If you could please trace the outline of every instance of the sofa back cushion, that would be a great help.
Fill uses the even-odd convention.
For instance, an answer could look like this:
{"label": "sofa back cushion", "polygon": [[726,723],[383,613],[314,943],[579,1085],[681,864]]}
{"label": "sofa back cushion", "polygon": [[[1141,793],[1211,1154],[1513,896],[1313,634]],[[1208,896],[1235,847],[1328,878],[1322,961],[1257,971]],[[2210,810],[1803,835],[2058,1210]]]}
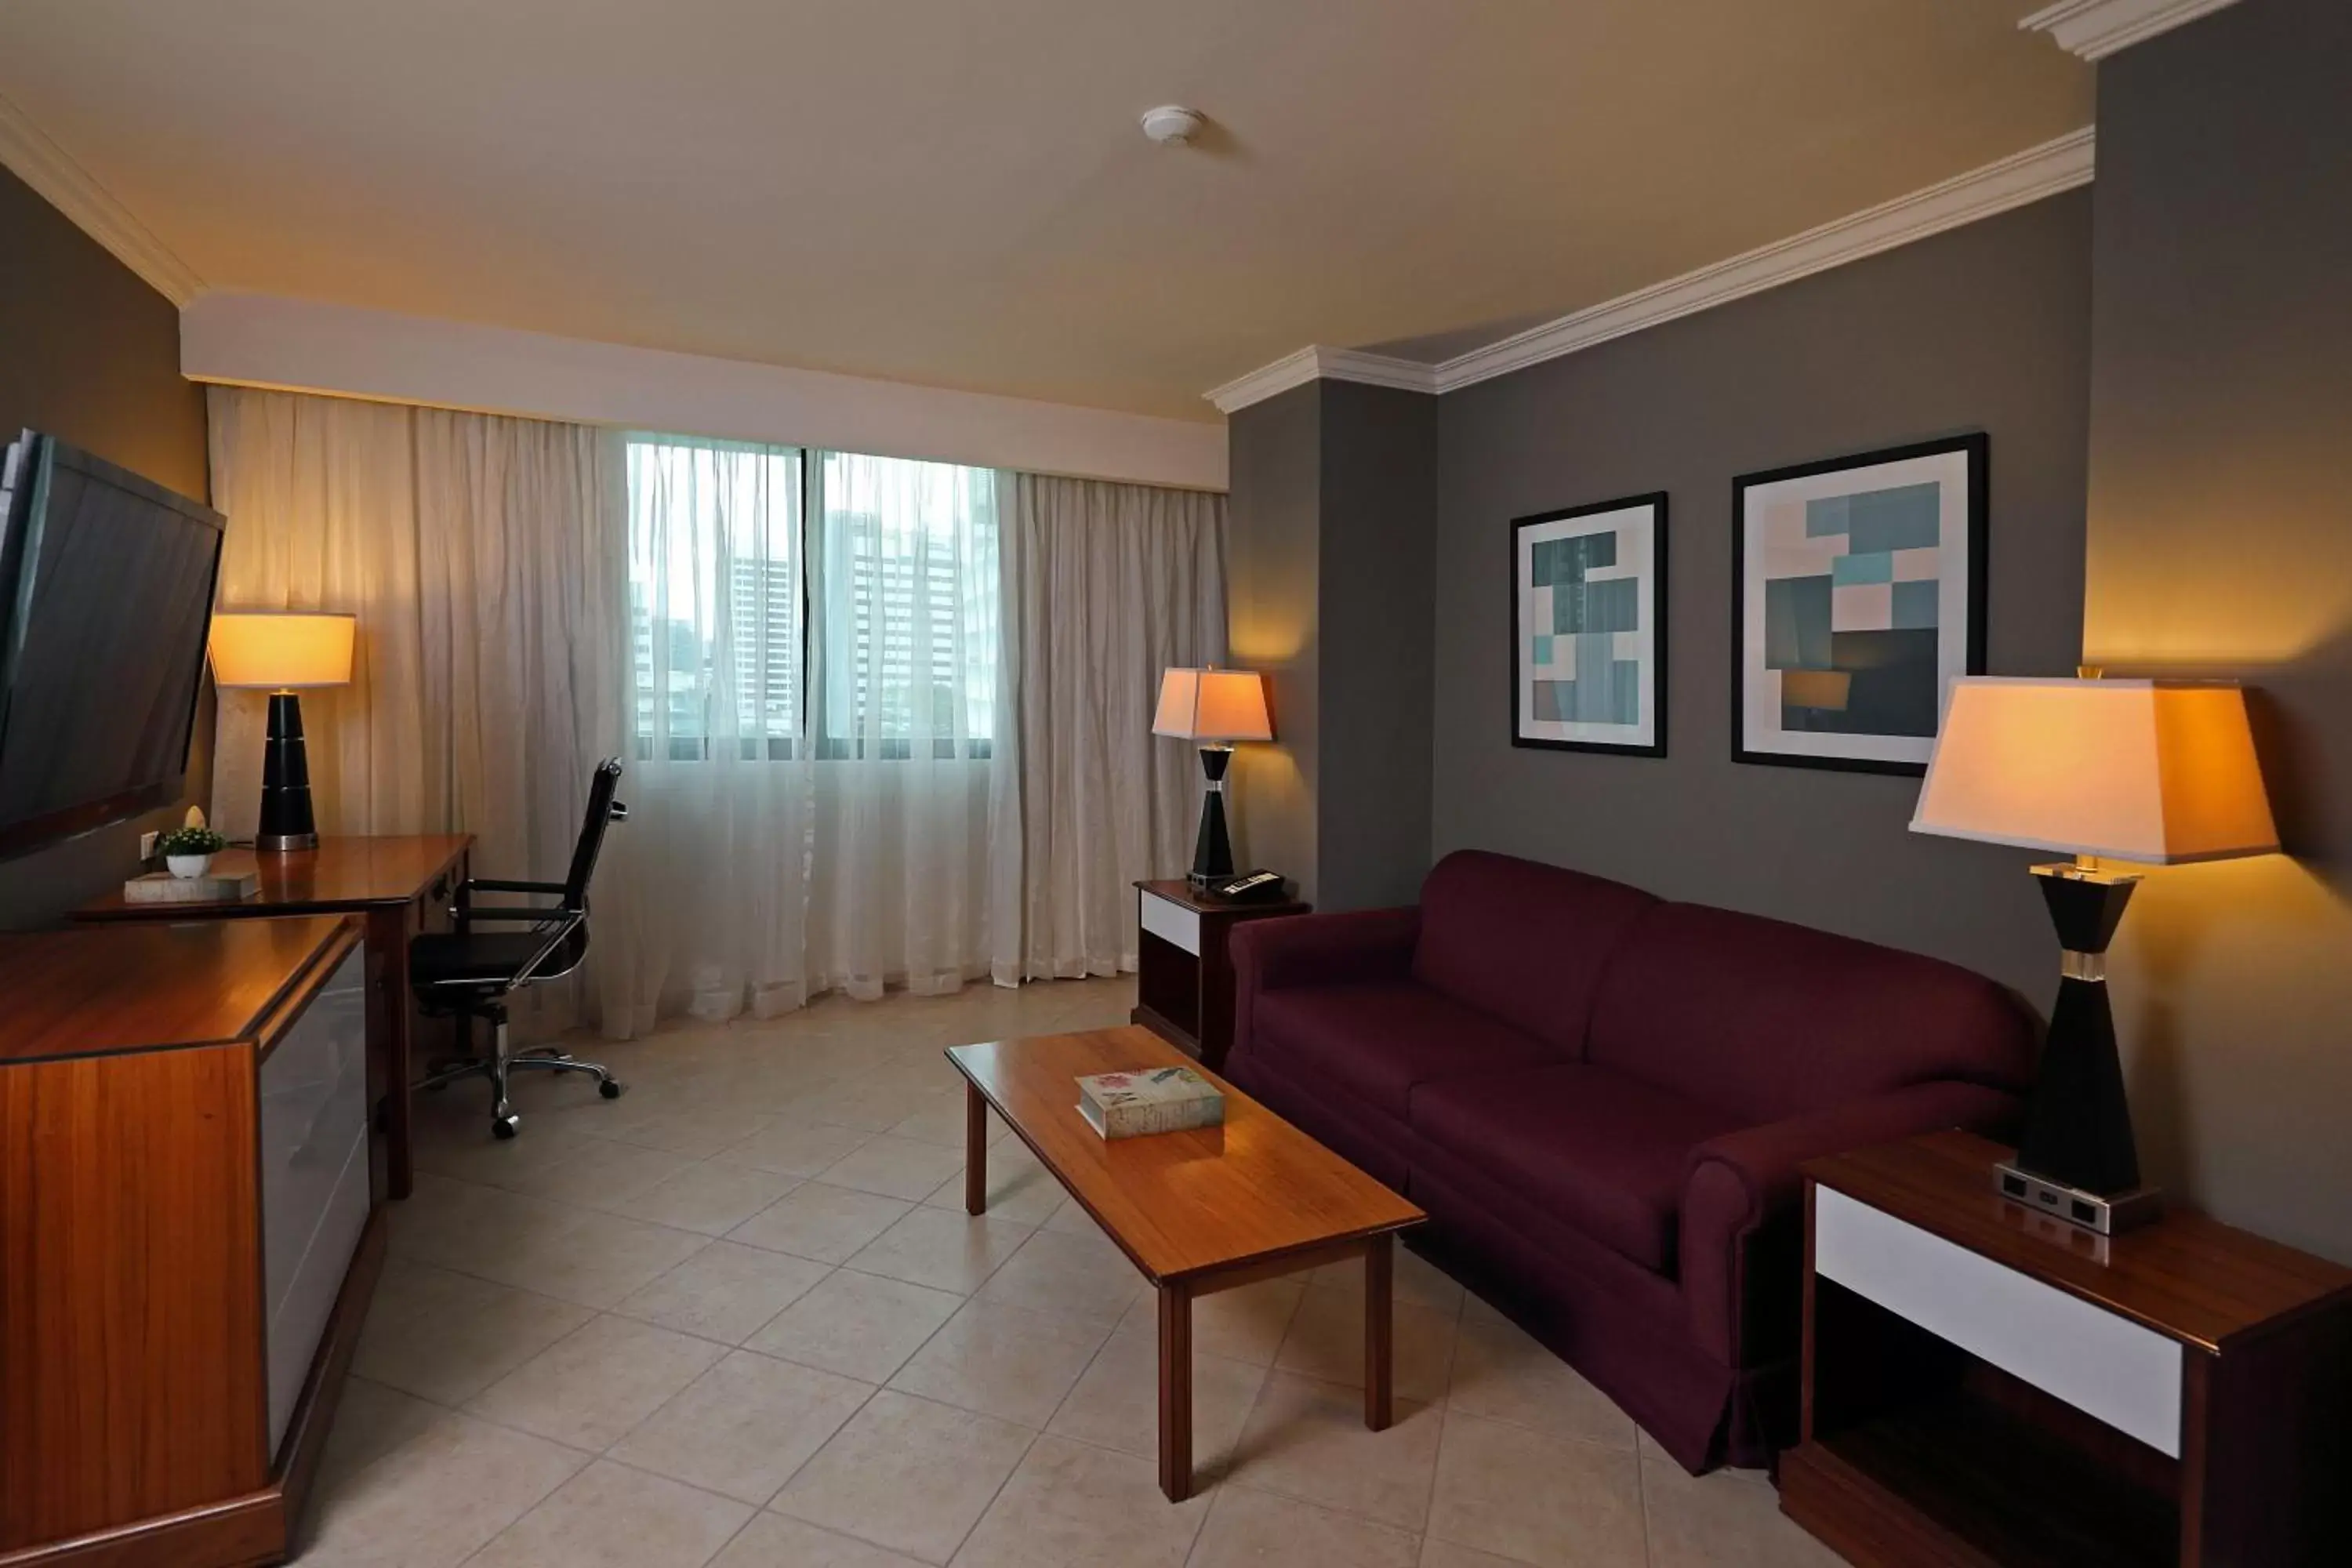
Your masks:
{"label": "sofa back cushion", "polygon": [[2021,1090],[2031,1082],[2036,1051],[2035,1023],[2015,998],[1982,975],[1940,961],[1793,924],[1700,905],[1660,902],[1616,946],[1594,1002],[1588,1058],[1732,1111],[1757,1125],[1925,1079],[1956,1079]]}
{"label": "sofa back cushion", "polygon": [[1540,1040],[1562,1059],[1581,1059],[1595,987],[1612,951],[1640,915],[1659,902],[1654,896],[1625,885],[1550,866],[1489,852],[1466,850],[1446,856],[1428,874],[1422,892],[1420,932],[1412,972],[1418,982],[1512,1025]]}

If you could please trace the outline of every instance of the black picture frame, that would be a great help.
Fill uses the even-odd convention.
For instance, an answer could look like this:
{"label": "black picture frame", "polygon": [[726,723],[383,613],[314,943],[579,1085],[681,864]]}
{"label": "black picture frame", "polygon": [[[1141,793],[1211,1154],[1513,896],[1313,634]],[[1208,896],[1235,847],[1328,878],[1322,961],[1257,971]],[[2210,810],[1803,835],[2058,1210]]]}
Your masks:
{"label": "black picture frame", "polygon": [[1924,777],[1927,762],[1805,754],[1750,749],[1746,732],[1748,646],[1746,617],[1748,491],[1759,487],[1918,458],[1963,455],[1967,486],[1964,552],[1968,566],[1967,624],[1962,632],[1964,674],[1983,674],[1985,662],[1990,480],[1990,437],[1987,432],[1977,431],[1737,476],[1732,482],[1732,552],[1729,724],[1733,763]]}
{"label": "black picture frame", "polygon": [[[1533,514],[1511,520],[1507,575],[1507,619],[1510,637],[1506,673],[1510,686],[1511,745],[1522,749],[1663,758],[1668,753],[1669,607],[1669,496],[1665,490],[1655,491]],[[1651,600],[1655,623],[1652,644],[1652,742],[1647,744],[1531,736],[1525,732],[1530,718],[1525,711],[1518,651],[1529,634],[1520,624],[1519,561],[1521,539],[1527,530],[1546,524],[1647,507],[1652,512]]]}

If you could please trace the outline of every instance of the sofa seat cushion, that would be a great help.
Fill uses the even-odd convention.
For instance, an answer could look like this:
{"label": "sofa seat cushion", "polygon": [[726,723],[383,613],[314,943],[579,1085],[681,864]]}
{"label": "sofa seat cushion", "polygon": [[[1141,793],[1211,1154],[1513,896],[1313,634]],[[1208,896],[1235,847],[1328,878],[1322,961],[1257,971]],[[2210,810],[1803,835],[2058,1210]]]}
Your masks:
{"label": "sofa seat cushion", "polygon": [[1486,1074],[1548,1060],[1551,1053],[1539,1040],[1410,980],[1276,989],[1255,998],[1252,1048],[1294,1079],[1313,1083],[1318,1077],[1346,1088],[1358,1099],[1405,1123],[1414,1086],[1452,1076]]}
{"label": "sofa seat cushion", "polygon": [[1738,1127],[1737,1117],[1611,1069],[1577,1064],[1559,1064],[1466,1079],[1455,1078],[1424,1083],[1412,1093],[1411,1124],[1417,1135],[1637,1265],[1669,1278],[1675,1274],[1680,1205],[1692,1147]]}

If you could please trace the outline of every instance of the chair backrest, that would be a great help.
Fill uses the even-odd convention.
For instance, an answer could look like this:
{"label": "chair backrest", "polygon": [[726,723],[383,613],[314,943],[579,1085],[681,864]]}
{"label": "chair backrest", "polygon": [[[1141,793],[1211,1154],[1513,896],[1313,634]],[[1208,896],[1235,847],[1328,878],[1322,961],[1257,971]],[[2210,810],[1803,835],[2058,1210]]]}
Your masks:
{"label": "chair backrest", "polygon": [[608,758],[600,763],[593,772],[589,800],[565,884],[564,905],[571,910],[583,910],[608,823],[627,818],[627,807],[614,799],[618,781],[624,770],[618,758]]}

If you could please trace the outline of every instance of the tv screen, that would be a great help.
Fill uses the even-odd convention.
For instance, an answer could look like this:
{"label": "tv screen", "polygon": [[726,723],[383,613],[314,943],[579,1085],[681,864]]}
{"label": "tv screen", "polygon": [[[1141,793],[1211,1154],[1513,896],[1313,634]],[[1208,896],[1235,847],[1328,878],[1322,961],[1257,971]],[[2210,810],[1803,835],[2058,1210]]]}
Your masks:
{"label": "tv screen", "polygon": [[0,458],[0,857],[129,817],[177,798],[185,772],[225,526],[212,510],[54,439],[26,430]]}

